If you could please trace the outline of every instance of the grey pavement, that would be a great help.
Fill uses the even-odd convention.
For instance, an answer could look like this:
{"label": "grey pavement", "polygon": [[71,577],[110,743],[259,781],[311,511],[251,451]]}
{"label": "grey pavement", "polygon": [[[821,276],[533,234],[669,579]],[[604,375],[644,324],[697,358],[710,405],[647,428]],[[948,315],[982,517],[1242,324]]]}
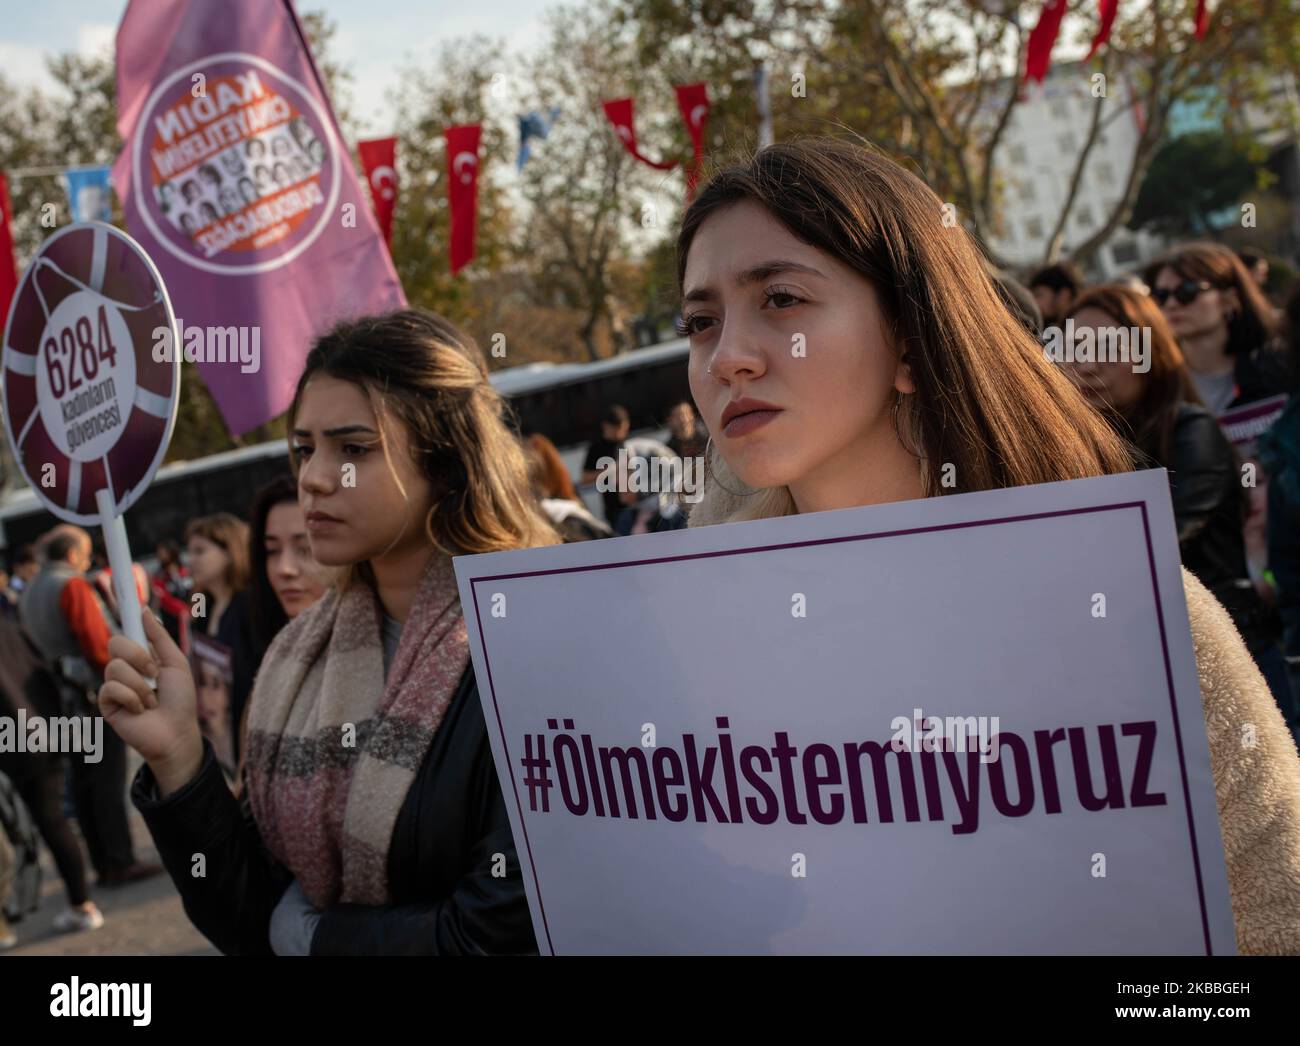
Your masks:
{"label": "grey pavement", "polygon": [[[35,955],[218,955],[217,950],[191,925],[183,910],[179,895],[166,872],[145,880],[110,889],[94,887],[94,872],[86,855],[90,895],[104,915],[104,926],[98,930],[72,934],[57,933],[52,925],[55,916],[66,907],[66,894],[48,851],[42,853],[42,901],[39,910],[13,926],[20,945],[0,954],[0,958]],[[140,816],[127,802],[137,860],[158,862],[157,852]],[[129,782],[140,762],[131,752]]]}

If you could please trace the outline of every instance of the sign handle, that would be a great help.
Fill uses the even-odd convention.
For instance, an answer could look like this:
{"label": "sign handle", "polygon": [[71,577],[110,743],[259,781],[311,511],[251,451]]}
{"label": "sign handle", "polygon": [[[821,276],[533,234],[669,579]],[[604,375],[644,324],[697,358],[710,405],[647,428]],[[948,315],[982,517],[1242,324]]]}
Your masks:
{"label": "sign handle", "polygon": [[117,512],[114,496],[110,489],[100,489],[96,494],[98,510],[112,575],[112,581],[120,618],[126,636],[148,651],[149,645],[144,635],[141,606],[133,572],[133,566],[123,517]]}

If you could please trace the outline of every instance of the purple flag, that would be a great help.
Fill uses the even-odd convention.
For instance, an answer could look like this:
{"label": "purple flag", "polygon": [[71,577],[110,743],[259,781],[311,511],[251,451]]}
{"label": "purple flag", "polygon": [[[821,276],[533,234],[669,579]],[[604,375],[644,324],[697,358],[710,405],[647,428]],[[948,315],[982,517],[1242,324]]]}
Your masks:
{"label": "purple flag", "polygon": [[131,0],[117,34],[118,130],[126,146],[113,167],[113,182],[123,203],[129,230],[160,268],[178,318],[177,354],[196,362],[232,434],[239,435],[287,409],[312,338],[342,318],[406,305],[402,289],[346,149],[300,24],[289,0]]}

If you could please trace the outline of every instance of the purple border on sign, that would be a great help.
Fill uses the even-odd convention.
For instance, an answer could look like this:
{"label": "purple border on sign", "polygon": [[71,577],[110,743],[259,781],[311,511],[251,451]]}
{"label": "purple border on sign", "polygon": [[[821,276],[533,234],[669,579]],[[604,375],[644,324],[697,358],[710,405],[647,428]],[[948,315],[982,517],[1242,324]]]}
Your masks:
{"label": "purple border on sign", "polygon": [[1195,873],[1206,954],[1213,955],[1198,847],[1192,815],[1186,765],[1161,600],[1157,578],[1146,501],[1131,501],[1097,506],[835,537],[699,553],[657,557],[613,563],[501,574],[468,578],[488,676],[488,685],[497,721],[498,732],[507,761],[514,798],[537,893],[550,954],[555,955],[548,924],[514,769],[495,693],[485,633],[483,629],[476,585],[481,582],[496,581],[738,555],[970,528],[1128,509],[1140,509],[1177,749],[1192,857]]}

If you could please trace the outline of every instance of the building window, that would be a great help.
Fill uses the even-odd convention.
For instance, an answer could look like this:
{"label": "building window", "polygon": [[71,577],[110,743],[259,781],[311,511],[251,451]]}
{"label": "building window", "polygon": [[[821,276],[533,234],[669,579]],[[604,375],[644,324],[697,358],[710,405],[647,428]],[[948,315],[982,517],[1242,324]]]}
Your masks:
{"label": "building window", "polygon": [[1080,204],[1076,210],[1076,223],[1081,228],[1091,228],[1095,222],[1092,208],[1086,204]]}
{"label": "building window", "polygon": [[1105,186],[1110,186],[1114,184],[1115,176],[1113,165],[1108,161],[1102,160],[1096,166],[1096,176],[1100,185]]}
{"label": "building window", "polygon": [[1136,264],[1138,260],[1138,249],[1136,243],[1131,241],[1115,242],[1111,247],[1111,256],[1114,263],[1117,267],[1130,266]]}
{"label": "building window", "polygon": [[1051,116],[1056,119],[1063,119],[1067,117],[1067,113],[1063,98],[1057,96],[1050,99],[1048,105]]}
{"label": "building window", "polygon": [[1026,230],[1027,238],[1032,241],[1041,241],[1045,235],[1041,219],[1038,217],[1031,217],[1026,220]]}
{"label": "building window", "polygon": [[1009,151],[1010,159],[1013,164],[1022,165],[1027,164],[1028,160],[1026,148],[1023,144],[1017,143],[1010,146]]}
{"label": "building window", "polygon": [[1059,150],[1064,153],[1073,153],[1077,151],[1077,140],[1075,136],[1071,131],[1057,136],[1057,142]]}
{"label": "building window", "polygon": [[1033,181],[1023,181],[1019,186],[1019,194],[1022,202],[1035,202],[1036,198],[1036,191]]}

